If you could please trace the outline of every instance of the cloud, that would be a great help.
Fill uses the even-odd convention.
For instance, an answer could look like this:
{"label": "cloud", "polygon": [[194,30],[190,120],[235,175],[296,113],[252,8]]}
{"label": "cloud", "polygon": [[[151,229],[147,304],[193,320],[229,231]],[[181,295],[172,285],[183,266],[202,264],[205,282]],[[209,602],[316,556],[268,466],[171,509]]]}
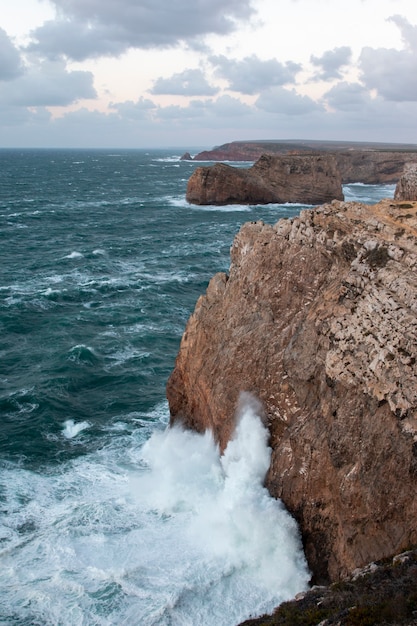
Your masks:
{"label": "cloud", "polygon": [[18,76],[23,72],[23,67],[19,51],[18,51],[5,31],[0,27],[0,81],[7,81],[12,80]]}
{"label": "cloud", "polygon": [[290,90],[280,87],[274,87],[261,93],[255,104],[257,108],[270,113],[283,114],[290,116],[301,116],[322,109],[321,105],[316,102],[308,96],[298,94],[294,89]]}
{"label": "cloud", "polygon": [[394,23],[400,29],[403,41],[406,47],[410,51],[417,52],[417,26],[410,24],[407,19],[402,16],[398,15],[394,15],[387,20]]}
{"label": "cloud", "polygon": [[47,61],[36,65],[28,66],[24,74],[9,83],[7,90],[3,90],[0,96],[0,103],[4,104],[30,107],[53,106],[65,106],[85,98],[95,98],[97,94],[93,86],[93,76],[91,72],[83,71],[68,71],[63,63]]}
{"label": "cloud", "polygon": [[142,97],[136,102],[128,101],[121,103],[113,103],[109,106],[121,116],[119,117],[129,120],[137,121],[140,120],[150,120],[152,112],[153,112],[157,109],[157,105],[152,101]]}
{"label": "cloud", "polygon": [[230,59],[222,55],[210,57],[210,61],[217,69],[217,75],[222,78],[228,80],[230,89],[245,94],[256,94],[270,87],[279,86],[290,83],[294,83],[296,74],[302,69],[300,65],[290,61],[283,64],[275,59],[263,60],[254,55],[245,58],[241,60]]}
{"label": "cloud", "polygon": [[243,116],[250,115],[254,112],[252,108],[239,100],[228,95],[224,95],[214,100],[212,99],[191,101],[187,107],[174,106],[160,107],[157,113],[158,119],[182,120],[186,120],[199,118],[201,122],[206,122],[210,118],[214,118],[220,120],[241,118]]}
{"label": "cloud", "polygon": [[14,134],[18,128],[17,135],[20,131],[25,137],[27,129],[34,125],[41,124],[46,130],[50,122],[52,117],[50,112],[43,108],[33,108],[17,107],[12,105],[2,104],[0,101],[0,119],[1,121],[0,128],[2,132],[2,140],[8,129],[10,129]]}
{"label": "cloud", "polygon": [[368,90],[364,86],[357,83],[340,82],[329,90],[323,97],[323,98],[333,110],[349,112],[359,111],[369,107],[371,100]]}
{"label": "cloud", "polygon": [[341,68],[348,65],[350,61],[352,53],[351,48],[347,46],[342,46],[327,51],[320,57],[311,54],[310,60],[312,64],[320,68],[320,71],[314,77],[321,80],[330,80],[337,79],[342,77]]}
{"label": "cloud", "polygon": [[129,46],[126,42],[118,39],[117,30],[104,25],[98,24],[93,27],[82,21],[63,19],[53,21],[49,20],[31,34],[34,40],[27,48],[28,52],[35,52],[42,55],[51,60],[56,60],[64,56],[71,60],[82,61],[90,57],[111,56],[119,56]]}
{"label": "cloud", "polygon": [[[319,106],[315,108],[306,105],[304,98],[290,91],[283,95],[276,87],[275,100],[270,97],[269,104],[276,105],[264,109],[247,105],[230,96],[213,99],[195,100],[185,107],[173,106],[162,107],[147,99],[141,99],[136,102],[124,102],[113,106],[112,112],[90,111],[85,108],[66,113],[59,118],[52,119],[50,113],[44,108],[5,107],[0,104],[0,127],[3,146],[28,147],[148,148],[165,146],[180,146],[189,149],[196,146],[205,147],[243,138],[248,139],[328,139],[376,141],[410,142],[415,135],[415,121],[417,117],[417,103],[387,101],[380,97],[371,98],[364,88],[355,84],[341,83],[326,95],[333,106],[331,111]],[[305,113],[296,115],[290,108],[297,102],[305,107]],[[283,100],[287,99],[287,107],[280,106]]]}
{"label": "cloud", "polygon": [[248,115],[252,112],[252,108],[238,99],[227,95],[223,95],[215,100],[210,108],[212,114],[220,118],[240,118]]}
{"label": "cloud", "polygon": [[368,89],[374,89],[387,100],[402,102],[417,102],[417,27],[412,25],[404,18],[400,16],[394,16],[389,19],[400,28],[405,48],[401,50],[382,48],[375,49],[368,47],[363,48],[359,60],[362,81]]}
{"label": "cloud", "polygon": [[168,47],[202,38],[209,34],[225,35],[235,30],[239,21],[246,20],[254,13],[251,0],[210,0],[210,2],[191,0],[177,0],[170,2],[163,0],[86,0],[52,0],[57,9],[57,19],[49,21],[31,33],[34,40],[29,48],[52,58],[62,55],[78,61],[104,55],[117,55],[129,48],[141,48]]}
{"label": "cloud", "polygon": [[150,92],[155,95],[162,95],[203,96],[213,95],[217,93],[218,89],[210,85],[200,69],[187,69],[183,71],[175,74],[168,78],[158,78],[155,82],[153,87]]}

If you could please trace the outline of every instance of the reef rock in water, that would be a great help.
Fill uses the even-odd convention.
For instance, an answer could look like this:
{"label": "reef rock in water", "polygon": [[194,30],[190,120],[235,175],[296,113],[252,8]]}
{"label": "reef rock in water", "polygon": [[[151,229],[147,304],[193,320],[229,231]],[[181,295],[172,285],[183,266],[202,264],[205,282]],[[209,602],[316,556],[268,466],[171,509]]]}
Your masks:
{"label": "reef rock in water", "polygon": [[188,181],[186,198],[188,202],[201,205],[212,204],[218,205],[227,204],[294,203],[317,204],[335,199],[343,199],[342,181],[335,156],[325,154],[318,156],[282,155],[278,156],[265,154],[250,168],[238,168],[218,163],[210,166],[197,168]]}
{"label": "reef rock in water", "polygon": [[417,541],[417,204],[384,200],[374,206],[336,201],[268,226],[261,222],[244,224],[232,245],[230,273],[215,274],[188,322],[167,390],[172,423],[179,422],[200,432],[211,429],[223,450],[233,431],[233,417],[240,392],[252,392],[262,402],[273,454],[265,483],[272,495],[281,498],[300,526],[307,558],[316,581],[336,580],[369,563],[405,550]]}

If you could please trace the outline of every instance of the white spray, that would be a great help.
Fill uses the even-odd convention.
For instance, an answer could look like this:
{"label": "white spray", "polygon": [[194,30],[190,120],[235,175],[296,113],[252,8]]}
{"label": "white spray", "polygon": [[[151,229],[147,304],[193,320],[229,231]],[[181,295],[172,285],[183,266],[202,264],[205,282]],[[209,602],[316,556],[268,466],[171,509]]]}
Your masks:
{"label": "white spray", "polygon": [[[146,428],[118,436],[108,447],[67,463],[56,472],[37,474],[18,468],[5,469],[0,482],[7,517],[0,529],[2,567],[0,571],[0,619],[12,615],[21,622],[68,626],[123,626],[234,626],[250,616],[265,613],[307,587],[309,576],[295,523],[280,502],[271,498],[262,483],[271,459],[267,432],[252,403],[246,403],[241,410],[233,439],[221,457],[210,433],[199,435],[176,427],[153,433],[145,444]],[[66,423],[62,435],[75,445],[78,436],[72,424]]]}

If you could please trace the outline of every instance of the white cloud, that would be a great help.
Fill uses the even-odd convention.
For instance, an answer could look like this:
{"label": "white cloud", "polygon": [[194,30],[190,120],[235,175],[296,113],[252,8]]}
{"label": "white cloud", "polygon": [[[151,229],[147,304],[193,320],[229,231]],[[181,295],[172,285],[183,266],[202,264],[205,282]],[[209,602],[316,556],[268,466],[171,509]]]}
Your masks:
{"label": "white cloud", "polygon": [[351,48],[347,46],[341,46],[325,52],[319,57],[314,55],[311,55],[310,59],[313,65],[320,68],[320,70],[315,76],[315,78],[323,80],[330,80],[337,79],[342,77],[341,69],[349,64],[352,54]]}
{"label": "white cloud", "polygon": [[388,100],[395,101],[417,101],[417,27],[411,25],[404,17],[395,16],[390,19],[400,28],[405,47],[403,50],[380,48],[375,49],[368,47],[363,48],[359,61],[362,81],[368,89],[374,89],[382,96]]}
{"label": "white cloud", "polygon": [[30,107],[49,106],[65,106],[84,98],[95,98],[97,94],[93,86],[93,76],[91,72],[81,71],[68,71],[64,63],[48,61],[26,67],[26,72],[8,83],[7,90],[3,90],[0,95],[0,103],[4,104]]}
{"label": "white cloud", "polygon": [[296,74],[302,70],[301,65],[288,60],[285,64],[280,62],[276,59],[263,60],[254,55],[239,60],[227,58],[225,55],[211,56],[210,61],[217,69],[217,75],[222,78],[228,81],[231,90],[245,94],[256,94],[270,87],[279,86],[294,83]]}
{"label": "white cloud", "polygon": [[155,95],[159,95],[163,94],[168,95],[197,96],[207,96],[216,94],[219,89],[210,85],[201,69],[185,69],[184,71],[174,74],[168,78],[158,78],[155,82],[153,87],[150,92]]}
{"label": "white cloud", "polygon": [[262,92],[256,102],[256,106],[260,109],[266,112],[284,114],[290,116],[301,116],[321,109],[321,106],[311,98],[307,96],[298,94],[294,89],[289,90],[282,87],[276,87]]}
{"label": "white cloud", "polygon": [[170,2],[162,0],[85,0],[52,0],[58,11],[57,19],[48,21],[32,33],[34,40],[30,48],[52,58],[61,55],[78,60],[105,55],[117,55],[130,48],[146,48],[175,46],[182,42],[190,42],[210,34],[225,35],[235,30],[239,21],[248,19],[254,13],[250,0],[210,0],[210,2],[191,0],[177,0]]}
{"label": "white cloud", "polygon": [[368,90],[364,86],[357,83],[340,82],[329,90],[324,96],[323,98],[329,105],[333,109],[339,111],[354,111],[363,110],[368,107],[372,101]]}
{"label": "white cloud", "polygon": [[5,31],[0,27],[0,81],[8,81],[14,79],[22,73],[23,67],[19,51],[15,46]]}
{"label": "white cloud", "polygon": [[111,109],[117,112],[120,118],[131,121],[146,120],[152,120],[152,113],[158,108],[156,104],[150,100],[142,97],[136,102],[129,101],[121,103],[111,103]]}
{"label": "white cloud", "polygon": [[[23,0],[8,4],[0,32],[0,128],[3,145],[121,146],[208,145],[243,138],[324,138],[416,142],[417,83],[417,4],[408,0],[395,0],[397,15],[392,16],[393,0],[351,0],[349,13],[340,18],[340,8],[326,0],[198,0],[76,0]],[[59,107],[52,115],[46,107]]]}
{"label": "white cloud", "polygon": [[198,118],[203,121],[207,122],[208,118],[222,120],[230,118],[236,119],[245,116],[253,114],[253,109],[249,106],[238,99],[227,95],[223,95],[214,100],[212,99],[192,101],[188,106],[175,106],[159,107],[157,115],[159,119],[183,120],[194,119]]}

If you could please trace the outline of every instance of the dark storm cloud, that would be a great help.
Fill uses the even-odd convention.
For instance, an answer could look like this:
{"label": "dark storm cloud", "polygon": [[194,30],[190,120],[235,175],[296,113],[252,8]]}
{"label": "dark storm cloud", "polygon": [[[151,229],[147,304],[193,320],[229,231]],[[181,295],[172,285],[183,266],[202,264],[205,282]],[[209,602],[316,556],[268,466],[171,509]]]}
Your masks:
{"label": "dark storm cloud", "polygon": [[323,55],[319,57],[311,55],[310,59],[311,63],[321,69],[314,77],[321,80],[332,80],[342,77],[341,68],[348,65],[350,61],[352,53],[351,48],[347,46],[343,46],[341,47],[337,47],[332,50],[329,50],[323,53]]}
{"label": "dark storm cloud", "polygon": [[300,65],[290,61],[284,64],[274,59],[266,60],[262,60],[254,55],[240,60],[229,59],[223,55],[210,57],[210,61],[217,69],[217,75],[222,78],[228,81],[230,89],[244,94],[256,94],[270,87],[280,86],[294,82],[296,74],[302,69]]}
{"label": "dark storm cloud", "polygon": [[155,82],[154,86],[151,91],[152,94],[159,95],[172,95],[195,96],[207,96],[216,94],[218,89],[210,85],[200,69],[187,69],[182,72],[177,73],[168,78],[158,78]]}
{"label": "dark storm cloud", "polygon": [[62,54],[72,59],[81,60],[91,57],[119,54],[129,48],[145,48],[174,46],[181,42],[190,42],[210,34],[224,35],[233,31],[238,21],[247,19],[254,13],[250,0],[179,0],[172,1],[160,0],[82,0],[52,0],[57,8],[57,19],[47,22],[32,33],[34,41],[30,47],[52,58]]}
{"label": "dark storm cloud", "polygon": [[21,74],[23,70],[20,54],[5,31],[0,27],[0,80],[5,81],[12,80]]}
{"label": "dark storm cloud", "polygon": [[395,16],[389,19],[398,26],[401,32],[405,48],[401,50],[382,48],[374,49],[367,47],[363,49],[359,59],[362,80],[368,89],[374,89],[383,97],[388,100],[402,102],[408,101],[413,102],[417,101],[417,27],[412,25],[404,18],[400,16]]}
{"label": "dark storm cloud", "polygon": [[6,91],[1,94],[0,103],[31,107],[54,106],[65,106],[84,98],[95,98],[96,94],[93,84],[93,76],[90,72],[82,71],[67,71],[62,62],[47,62],[36,66],[32,66],[26,70],[25,74],[10,82]]}

